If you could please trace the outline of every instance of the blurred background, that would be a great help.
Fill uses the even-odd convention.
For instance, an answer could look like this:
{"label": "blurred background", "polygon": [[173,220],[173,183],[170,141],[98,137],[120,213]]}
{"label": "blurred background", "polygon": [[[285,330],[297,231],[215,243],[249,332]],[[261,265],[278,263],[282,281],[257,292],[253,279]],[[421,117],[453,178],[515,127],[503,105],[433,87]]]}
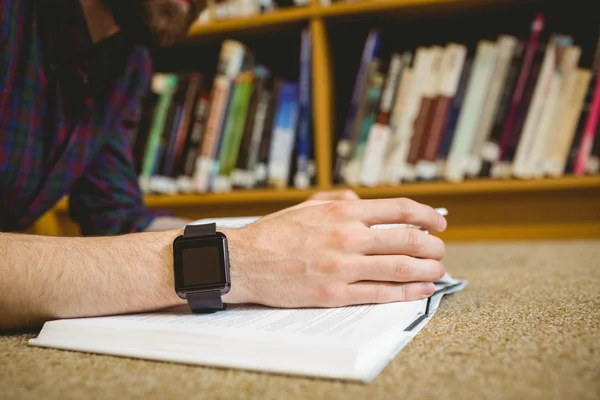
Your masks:
{"label": "blurred background", "polygon": [[[131,141],[141,184],[148,206],[189,218],[263,215],[302,201],[316,191],[351,188],[364,198],[405,196],[449,211],[449,229],[439,236],[451,241],[600,237],[600,80],[597,76],[600,62],[600,7],[598,2],[573,0],[365,0],[360,1],[276,0],[234,0],[209,3],[182,43],[153,54],[155,73],[143,103],[140,123],[132,127]],[[67,198],[37,223],[36,232],[51,235],[78,235],[77,228],[68,219]]]}

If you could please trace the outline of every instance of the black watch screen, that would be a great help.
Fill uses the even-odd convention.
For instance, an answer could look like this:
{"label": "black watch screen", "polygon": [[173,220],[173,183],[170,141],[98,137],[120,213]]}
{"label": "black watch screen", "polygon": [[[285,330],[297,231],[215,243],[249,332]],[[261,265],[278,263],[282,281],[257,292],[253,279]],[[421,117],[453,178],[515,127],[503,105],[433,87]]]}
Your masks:
{"label": "black watch screen", "polygon": [[214,236],[185,238],[181,236],[176,239],[173,244],[174,260],[175,266],[174,270],[176,291],[181,295],[190,292],[213,290],[222,290],[228,288],[229,284],[228,268],[227,245],[225,236],[217,232]]}

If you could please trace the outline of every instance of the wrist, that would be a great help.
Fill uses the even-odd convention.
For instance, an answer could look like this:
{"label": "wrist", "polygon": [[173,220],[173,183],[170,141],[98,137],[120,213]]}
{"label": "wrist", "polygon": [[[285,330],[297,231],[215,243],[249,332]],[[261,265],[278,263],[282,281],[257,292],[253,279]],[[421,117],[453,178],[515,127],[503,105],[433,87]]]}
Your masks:
{"label": "wrist", "polygon": [[243,238],[244,228],[223,228],[218,230],[227,237],[229,252],[229,258],[231,287],[229,292],[222,297],[224,303],[246,303],[251,302],[251,298],[246,281],[243,277],[243,271],[245,270],[250,254],[244,247],[245,242]]}

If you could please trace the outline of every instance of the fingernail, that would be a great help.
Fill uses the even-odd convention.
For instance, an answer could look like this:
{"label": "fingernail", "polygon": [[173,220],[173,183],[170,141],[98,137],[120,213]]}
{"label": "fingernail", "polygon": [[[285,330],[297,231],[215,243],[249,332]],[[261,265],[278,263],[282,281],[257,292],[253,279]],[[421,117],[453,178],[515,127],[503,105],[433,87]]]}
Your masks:
{"label": "fingernail", "polygon": [[441,268],[442,266],[441,271],[441,275],[440,279],[444,277],[447,271],[446,270],[445,266],[442,263]]}
{"label": "fingernail", "polygon": [[447,222],[445,218],[446,217],[444,217],[440,215],[440,231],[444,231],[445,230],[447,226]]}
{"label": "fingernail", "polygon": [[424,296],[428,296],[432,295],[435,290],[435,287],[433,283],[422,283],[421,286],[421,292]]}

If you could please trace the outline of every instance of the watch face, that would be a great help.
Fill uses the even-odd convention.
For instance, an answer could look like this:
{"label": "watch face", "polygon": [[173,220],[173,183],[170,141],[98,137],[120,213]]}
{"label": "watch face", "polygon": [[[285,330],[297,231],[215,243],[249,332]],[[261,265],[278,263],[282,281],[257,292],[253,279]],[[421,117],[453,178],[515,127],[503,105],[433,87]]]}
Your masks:
{"label": "watch face", "polygon": [[218,237],[200,238],[177,238],[174,243],[175,281],[176,290],[181,293],[196,291],[222,289],[229,285],[229,277],[226,253],[227,253],[226,237]]}

